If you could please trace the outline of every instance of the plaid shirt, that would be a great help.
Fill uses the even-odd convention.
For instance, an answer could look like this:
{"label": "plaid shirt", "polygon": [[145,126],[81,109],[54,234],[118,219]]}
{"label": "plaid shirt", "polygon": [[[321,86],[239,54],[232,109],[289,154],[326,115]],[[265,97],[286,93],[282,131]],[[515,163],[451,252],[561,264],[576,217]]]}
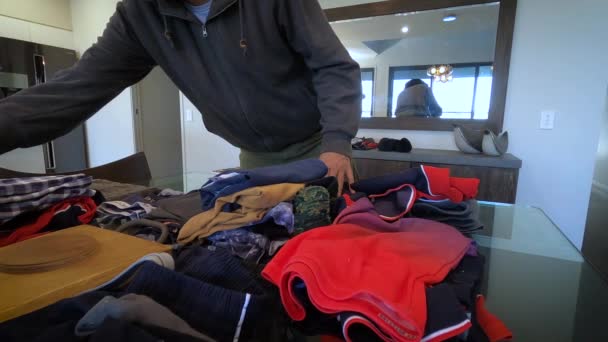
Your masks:
{"label": "plaid shirt", "polygon": [[69,198],[84,196],[93,196],[96,192],[88,188],[93,179],[83,174],[68,176],[50,176],[23,178],[0,179],[0,224],[4,223],[14,218],[19,215],[29,211],[46,209],[57,203]]}
{"label": "plaid shirt", "polygon": [[[5,197],[17,195],[25,195],[27,194],[43,192],[47,189],[66,184],[70,187],[82,186],[83,187],[90,185],[92,181],[92,177],[87,176],[83,174],[75,174],[77,175],[60,176],[62,175],[52,176],[31,177],[21,178],[0,179],[0,197]],[[46,193],[42,193],[39,197]]]}
{"label": "plaid shirt", "polygon": [[88,188],[92,182],[92,178],[82,174],[70,176],[51,176],[23,178],[0,179],[0,205],[3,204],[21,202],[36,199],[64,188]]}

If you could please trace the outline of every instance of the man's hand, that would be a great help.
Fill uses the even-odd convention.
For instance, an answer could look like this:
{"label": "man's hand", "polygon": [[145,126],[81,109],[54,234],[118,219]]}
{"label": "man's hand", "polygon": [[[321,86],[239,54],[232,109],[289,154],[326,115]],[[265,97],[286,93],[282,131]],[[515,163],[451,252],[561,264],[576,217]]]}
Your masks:
{"label": "man's hand", "polygon": [[332,152],[321,153],[320,160],[324,162],[328,168],[328,176],[333,176],[337,178],[339,186],[338,193],[339,197],[342,193],[344,181],[348,181],[348,185],[354,183],[354,177],[350,158],[340,154]]}

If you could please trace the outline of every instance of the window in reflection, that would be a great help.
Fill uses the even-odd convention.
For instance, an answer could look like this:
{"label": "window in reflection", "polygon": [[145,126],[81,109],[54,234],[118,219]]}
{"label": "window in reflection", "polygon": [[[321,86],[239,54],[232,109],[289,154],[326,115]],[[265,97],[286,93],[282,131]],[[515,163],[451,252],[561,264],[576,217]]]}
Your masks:
{"label": "window in reflection", "polygon": [[445,83],[433,81],[432,89],[438,102],[443,106],[443,113],[442,118],[455,119],[472,119],[473,104],[475,93],[475,77],[476,67],[466,67],[464,68],[454,67],[453,74],[453,80]]}
{"label": "window in reflection", "polygon": [[374,68],[361,68],[362,88],[363,97],[362,102],[362,110],[361,117],[367,118],[372,117],[373,103],[374,79]]}
{"label": "window in reflection", "polygon": [[492,83],[493,79],[492,75],[493,71],[491,66],[480,66],[478,75],[477,80],[475,103],[474,110],[474,119],[484,120],[488,119],[490,106],[490,102],[492,87]]}
{"label": "window in reflection", "polygon": [[439,112],[431,110],[424,116],[432,116],[450,119],[472,119],[483,120],[488,119],[492,86],[492,70],[491,63],[479,63],[481,64],[454,65],[453,80],[445,83],[436,81],[426,74],[429,66],[403,67],[391,67],[389,73],[389,110],[392,117],[404,115],[398,107],[404,105],[398,103],[399,95],[403,98],[406,86],[411,80],[419,79],[426,84],[430,89],[424,94],[426,106],[432,109],[433,105],[438,103],[441,108]]}

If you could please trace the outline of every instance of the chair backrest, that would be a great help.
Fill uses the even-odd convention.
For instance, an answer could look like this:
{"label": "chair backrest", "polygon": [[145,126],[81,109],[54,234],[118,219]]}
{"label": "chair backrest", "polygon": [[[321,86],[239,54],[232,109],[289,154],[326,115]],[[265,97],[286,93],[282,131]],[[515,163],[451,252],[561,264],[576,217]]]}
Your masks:
{"label": "chair backrest", "polygon": [[[117,161],[96,167],[78,171],[63,173],[61,174],[74,174],[83,173],[97,179],[104,179],[115,182],[148,186],[151,179],[151,173],[145,153],[140,152]],[[49,174],[38,174],[21,172],[0,168],[0,178],[33,177],[38,176],[51,175]]]}

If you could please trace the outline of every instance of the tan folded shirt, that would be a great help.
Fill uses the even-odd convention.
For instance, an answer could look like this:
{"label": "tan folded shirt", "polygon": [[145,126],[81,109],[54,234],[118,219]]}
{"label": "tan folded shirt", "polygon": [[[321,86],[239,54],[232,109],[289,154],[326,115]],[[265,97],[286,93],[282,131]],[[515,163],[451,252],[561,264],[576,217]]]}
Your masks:
{"label": "tan folded shirt", "polygon": [[[179,233],[178,238],[178,243],[189,243],[196,239],[208,237],[216,232],[238,228],[242,227],[254,222],[261,220],[268,211],[280,203],[293,200],[297,192],[303,188],[303,184],[286,184],[280,184],[250,188],[225,197],[217,198],[214,208],[193,217],[183,226]],[[222,212],[222,209],[226,203],[236,203],[242,207],[234,212]]]}

